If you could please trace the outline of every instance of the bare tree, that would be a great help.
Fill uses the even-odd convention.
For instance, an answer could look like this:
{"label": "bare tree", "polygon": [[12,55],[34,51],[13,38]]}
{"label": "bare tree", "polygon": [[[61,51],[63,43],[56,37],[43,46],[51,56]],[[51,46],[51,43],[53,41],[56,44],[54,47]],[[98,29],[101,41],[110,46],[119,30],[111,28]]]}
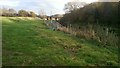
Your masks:
{"label": "bare tree", "polygon": [[39,15],[41,18],[45,18],[46,16],[46,11],[45,13],[44,9],[42,9],[39,11]]}
{"label": "bare tree", "polygon": [[84,2],[79,2],[78,0],[74,0],[76,1],[69,2],[66,4],[65,5],[64,9],[66,13],[68,13],[77,9],[84,6],[85,5],[87,4]]}

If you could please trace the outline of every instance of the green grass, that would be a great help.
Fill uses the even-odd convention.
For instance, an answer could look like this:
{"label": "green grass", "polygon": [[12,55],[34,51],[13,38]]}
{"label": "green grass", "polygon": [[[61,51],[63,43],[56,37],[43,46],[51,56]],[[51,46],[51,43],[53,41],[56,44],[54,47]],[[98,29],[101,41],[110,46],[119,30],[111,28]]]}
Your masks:
{"label": "green grass", "polygon": [[88,65],[92,66],[97,65],[103,65],[101,66],[112,65],[117,66],[118,64],[118,53],[117,48],[114,48],[114,50],[110,48],[106,48],[98,46],[97,47],[97,43],[93,43],[93,41],[86,40],[82,38],[78,38],[73,36],[69,34],[65,34],[64,32],[56,31],[51,30],[47,28],[47,27],[42,20],[35,19],[31,18],[11,17],[1,17],[2,19],[2,54],[2,62],[3,66],[58,66],[76,66],[80,65],[81,66]]}

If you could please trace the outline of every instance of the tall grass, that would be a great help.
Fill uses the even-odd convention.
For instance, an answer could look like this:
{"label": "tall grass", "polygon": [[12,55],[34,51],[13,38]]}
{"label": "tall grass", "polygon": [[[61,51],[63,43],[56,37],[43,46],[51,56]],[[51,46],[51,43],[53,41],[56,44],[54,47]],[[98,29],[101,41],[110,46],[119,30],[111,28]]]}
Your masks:
{"label": "tall grass", "polygon": [[75,26],[70,24],[71,25],[66,26],[68,27],[63,26],[58,28],[58,30],[62,31],[66,33],[69,33],[75,36],[87,38],[85,39],[92,39],[97,41],[101,44],[99,45],[106,46],[113,46],[118,47],[118,43],[119,39],[117,35],[118,34],[114,32],[112,28],[103,26],[97,24],[97,25],[88,24],[83,26],[84,25],[80,26],[80,25]]}

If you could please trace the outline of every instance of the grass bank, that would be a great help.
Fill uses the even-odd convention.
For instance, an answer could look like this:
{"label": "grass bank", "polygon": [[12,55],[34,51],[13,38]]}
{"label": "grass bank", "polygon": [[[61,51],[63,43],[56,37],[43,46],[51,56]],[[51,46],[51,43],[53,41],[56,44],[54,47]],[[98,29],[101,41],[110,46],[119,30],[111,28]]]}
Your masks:
{"label": "grass bank", "polygon": [[16,17],[2,17],[2,60],[3,66],[58,66],[79,66],[77,65],[83,66],[83,65],[87,66],[92,66],[96,65],[96,66],[100,65],[104,66],[108,65],[112,65],[117,66],[118,64],[118,49],[112,48],[106,48],[96,45],[98,44],[93,41],[90,41],[82,38],[78,38],[73,36],[69,34],[65,34],[64,32],[56,31],[51,30],[47,28],[47,27],[42,20],[32,18]]}

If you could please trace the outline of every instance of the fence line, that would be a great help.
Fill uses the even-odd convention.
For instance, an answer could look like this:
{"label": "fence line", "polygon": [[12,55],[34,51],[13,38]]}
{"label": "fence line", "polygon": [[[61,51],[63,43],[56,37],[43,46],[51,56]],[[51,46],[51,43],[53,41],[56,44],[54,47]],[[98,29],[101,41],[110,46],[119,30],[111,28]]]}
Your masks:
{"label": "fence line", "polygon": [[96,40],[101,43],[106,44],[112,45],[110,44],[115,45],[117,45],[118,41],[118,39],[115,33],[110,33],[108,28],[107,27],[103,27],[99,25],[95,25],[95,26],[89,24],[85,26],[83,26],[79,27],[81,26],[73,27],[71,24],[67,25],[67,27],[64,26],[59,23],[60,22],[52,21],[53,22],[47,21],[49,22],[45,22],[48,27],[53,30],[57,30],[62,31],[66,33],[67,33],[77,36],[82,36],[86,38],[87,39],[91,39],[91,38]]}

